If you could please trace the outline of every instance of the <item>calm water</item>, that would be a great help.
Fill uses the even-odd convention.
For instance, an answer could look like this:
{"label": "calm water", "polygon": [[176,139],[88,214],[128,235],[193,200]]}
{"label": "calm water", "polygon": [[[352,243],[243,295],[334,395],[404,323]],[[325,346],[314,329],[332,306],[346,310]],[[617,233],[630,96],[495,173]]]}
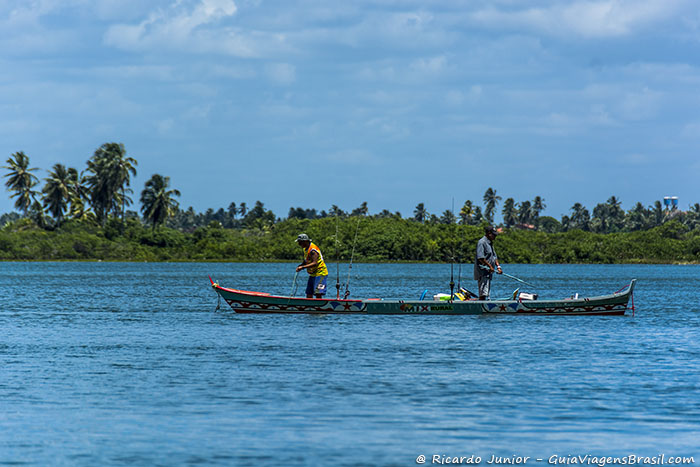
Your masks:
{"label": "calm water", "polygon": [[[414,465],[418,455],[433,456],[481,456],[484,464],[492,456],[533,456],[527,465],[547,465],[549,456],[604,455],[694,456],[700,465],[700,266],[505,265],[504,271],[535,284],[542,299],[615,292],[635,277],[639,280],[634,299],[637,309],[635,317],[439,316],[294,316],[236,315],[227,307],[215,312],[217,299],[208,282],[207,273],[225,286],[290,294],[295,266],[290,264],[0,263],[0,288],[3,304],[0,314],[0,464],[69,465]],[[378,265],[354,264],[349,286],[353,297],[418,297],[425,288],[430,294],[448,291],[449,265]],[[494,296],[508,295],[520,284],[499,276],[494,283]],[[473,290],[469,266],[462,271],[462,284]],[[337,267],[331,265],[332,291]],[[347,266],[341,267],[341,278],[346,282]]]}

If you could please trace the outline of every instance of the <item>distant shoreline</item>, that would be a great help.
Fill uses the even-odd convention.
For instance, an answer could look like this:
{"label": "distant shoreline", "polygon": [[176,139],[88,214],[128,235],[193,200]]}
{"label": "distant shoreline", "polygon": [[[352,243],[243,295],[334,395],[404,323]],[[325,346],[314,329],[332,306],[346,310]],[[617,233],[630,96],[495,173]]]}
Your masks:
{"label": "distant shoreline", "polygon": [[[156,263],[160,264],[165,263],[183,264],[190,263],[201,263],[260,264],[295,264],[301,262],[292,260],[263,260],[259,261],[249,260],[212,259],[206,260],[143,260],[143,261],[123,259],[109,259],[105,260],[99,259],[0,259],[0,263],[132,263],[136,264],[151,263]],[[632,261],[630,262],[606,263],[534,263],[502,262],[503,265],[598,265],[651,265],[688,266],[695,266],[700,265],[700,261],[690,262],[646,262]],[[383,261],[354,261],[354,264],[402,264],[413,265],[417,264],[434,265],[450,265],[450,263],[421,261],[395,260],[385,260]],[[327,265],[336,265],[336,261],[326,260]],[[456,265],[473,265],[473,263],[453,263]],[[341,261],[340,265],[347,265],[349,261]]]}
{"label": "distant shoreline", "polygon": [[[334,218],[308,220],[286,220],[264,229],[229,229],[215,223],[186,232],[165,227],[153,229],[136,219],[112,220],[104,227],[88,222],[70,221],[55,230],[40,229],[24,218],[7,224],[0,230],[0,261],[175,262],[228,262],[235,263],[300,262],[303,252],[294,240],[299,233],[306,232],[321,249],[327,263],[364,263],[431,264],[472,264],[476,243],[484,235],[482,226],[450,224],[425,224],[410,220],[391,218],[363,218],[359,226],[356,218],[345,218],[337,224]],[[519,229],[506,229],[496,239],[494,245],[502,264],[700,264],[700,228],[690,229],[677,221],[673,220],[648,230],[605,234],[579,230],[556,233]]]}

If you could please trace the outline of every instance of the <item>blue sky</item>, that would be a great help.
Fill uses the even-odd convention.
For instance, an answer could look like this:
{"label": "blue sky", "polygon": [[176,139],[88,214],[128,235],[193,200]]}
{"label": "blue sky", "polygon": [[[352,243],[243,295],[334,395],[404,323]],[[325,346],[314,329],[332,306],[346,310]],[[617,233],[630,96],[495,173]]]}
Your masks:
{"label": "blue sky", "polygon": [[[598,0],[561,2],[546,0],[371,0],[341,1],[317,0],[0,0],[0,154],[4,162],[15,151],[24,151],[42,179],[57,161],[82,170],[96,148],[106,141],[122,142],[139,164],[133,184],[135,201],[152,173],[166,175],[181,193],[180,204],[200,211],[259,200],[283,218],[291,206],[329,210],[333,203],[348,211],[367,201],[371,214],[387,209],[409,216],[420,201],[436,215],[469,199],[480,203],[488,186],[517,202],[543,196],[547,207],[543,214],[560,218],[577,201],[590,208],[615,194],[629,210],[637,200],[648,206],[667,195],[679,196],[681,208],[700,201],[700,10],[696,0]],[[13,210],[8,192],[0,198],[0,213]]]}

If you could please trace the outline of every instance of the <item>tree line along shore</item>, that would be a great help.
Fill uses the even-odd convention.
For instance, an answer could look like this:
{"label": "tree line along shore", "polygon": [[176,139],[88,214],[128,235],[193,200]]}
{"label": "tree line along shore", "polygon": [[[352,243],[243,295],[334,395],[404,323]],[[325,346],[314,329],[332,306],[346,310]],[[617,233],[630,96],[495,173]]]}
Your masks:
{"label": "tree line along shore", "polygon": [[[332,261],[385,262],[399,261],[472,263],[476,242],[483,234],[482,226],[451,224],[422,224],[411,219],[362,217],[328,218],[318,219],[287,219],[276,223],[269,229],[244,228],[226,229],[216,221],[188,232],[167,227],[151,228],[135,218],[122,219],[110,218],[103,227],[98,224],[72,220],[53,230],[40,229],[30,219],[24,218],[7,223],[0,231],[0,260],[93,260],[116,261],[230,261],[235,262],[300,261],[303,253],[294,240],[300,232],[306,232],[321,248],[326,261]],[[502,263],[700,263],[700,229],[689,230],[676,219],[657,227],[643,231],[602,234],[580,230],[555,233],[518,229],[506,229],[495,241],[495,247]]]}
{"label": "tree line along shore", "polygon": [[94,151],[83,171],[57,163],[48,171],[43,186],[26,154],[20,151],[10,155],[4,167],[5,186],[19,211],[0,215],[0,260],[215,261],[295,261],[302,254],[294,240],[299,233],[306,232],[319,244],[328,260],[458,262],[471,262],[476,242],[483,234],[483,226],[493,223],[500,204],[503,221],[498,225],[503,232],[496,241],[496,249],[502,261],[516,263],[700,263],[700,203],[695,203],[686,211],[664,206],[658,201],[647,207],[638,202],[631,210],[624,211],[618,198],[613,196],[590,211],[580,203],[574,203],[569,214],[557,219],[542,214],[546,207],[543,197],[517,202],[512,198],[502,199],[492,187],[483,194],[483,207],[467,199],[457,214],[447,209],[440,215],[427,212],[423,203],[418,203],[410,218],[385,210],[371,215],[366,202],[347,213],[334,204],[328,211],[291,207],[285,219],[279,218],[259,200],[250,208],[243,202],[231,202],[227,208],[209,209],[203,213],[181,209],[177,200],[180,191],[170,187],[169,176],[153,174],[140,193],[140,214],[128,208],[133,204],[131,178],[136,175],[137,160],[127,156],[123,143],[105,143]]}

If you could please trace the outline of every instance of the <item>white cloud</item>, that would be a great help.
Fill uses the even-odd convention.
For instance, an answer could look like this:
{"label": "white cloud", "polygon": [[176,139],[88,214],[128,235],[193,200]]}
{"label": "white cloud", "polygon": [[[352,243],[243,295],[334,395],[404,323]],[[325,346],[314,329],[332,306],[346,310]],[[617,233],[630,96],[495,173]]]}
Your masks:
{"label": "white cloud", "polygon": [[543,33],[567,37],[572,35],[590,38],[618,37],[634,33],[642,29],[664,21],[676,15],[680,9],[695,5],[692,0],[594,0],[556,3],[547,7],[523,9],[514,11],[506,11],[490,7],[479,10],[471,14],[472,21],[485,26],[499,28],[522,28],[539,31]]}
{"label": "white cloud", "polygon": [[445,96],[445,103],[449,106],[456,107],[461,105],[466,102],[473,103],[477,102],[481,97],[483,93],[482,85],[471,85],[467,90],[455,89],[448,90]]}
{"label": "white cloud", "polygon": [[207,119],[210,115],[212,107],[212,104],[206,104],[202,105],[197,105],[193,106],[187,110],[183,114],[183,118],[191,120],[203,120]]}
{"label": "white cloud", "polygon": [[673,86],[684,85],[689,85],[695,87],[700,85],[700,70],[697,66],[685,63],[670,63],[660,62],[656,63],[650,62],[637,62],[611,71],[618,75],[623,73],[627,76],[640,78],[646,81],[654,81],[668,84],[672,83]]}
{"label": "white cloud", "polygon": [[281,85],[291,85],[296,79],[296,71],[294,66],[286,63],[275,63],[266,65],[265,70],[268,77],[273,83]]}
{"label": "white cloud", "polygon": [[427,58],[421,58],[416,60],[411,63],[410,68],[417,73],[425,75],[433,75],[440,74],[447,67],[447,58],[443,55]]}
{"label": "white cloud", "polygon": [[124,66],[113,66],[99,67],[95,69],[94,73],[101,78],[105,78],[110,79],[115,77],[135,79],[163,81],[169,81],[174,80],[176,76],[176,72],[174,68],[169,66],[155,65],[128,65]]}
{"label": "white cloud", "polygon": [[637,92],[629,91],[625,93],[619,105],[620,111],[623,117],[629,120],[640,120],[652,118],[657,114],[659,107],[663,99],[663,94],[645,87]]}
{"label": "white cloud", "polygon": [[90,8],[94,9],[94,13],[98,19],[106,21],[133,21],[145,14],[149,9],[153,8],[152,3],[141,0],[76,0],[82,4],[77,6],[85,11]]}
{"label": "white cloud", "polygon": [[254,34],[247,36],[232,27],[222,23],[234,16],[238,9],[233,0],[200,0],[196,2],[188,1],[177,1],[167,8],[152,11],[146,19],[137,24],[116,24],[109,27],[104,36],[104,42],[108,45],[128,50],[168,50],[194,52],[221,53],[244,57],[256,56]]}
{"label": "white cloud", "polygon": [[244,79],[253,78],[257,75],[255,71],[252,67],[246,66],[233,66],[221,65],[217,64],[210,67],[210,73],[214,76],[235,79]]}
{"label": "white cloud", "polygon": [[589,119],[591,123],[596,126],[617,126],[618,122],[611,116],[607,108],[604,105],[598,104],[591,107]]}
{"label": "white cloud", "polygon": [[364,66],[357,71],[356,76],[358,79],[370,81],[379,80],[392,81],[396,79],[397,73],[393,65],[383,62],[379,63],[370,63]]}

